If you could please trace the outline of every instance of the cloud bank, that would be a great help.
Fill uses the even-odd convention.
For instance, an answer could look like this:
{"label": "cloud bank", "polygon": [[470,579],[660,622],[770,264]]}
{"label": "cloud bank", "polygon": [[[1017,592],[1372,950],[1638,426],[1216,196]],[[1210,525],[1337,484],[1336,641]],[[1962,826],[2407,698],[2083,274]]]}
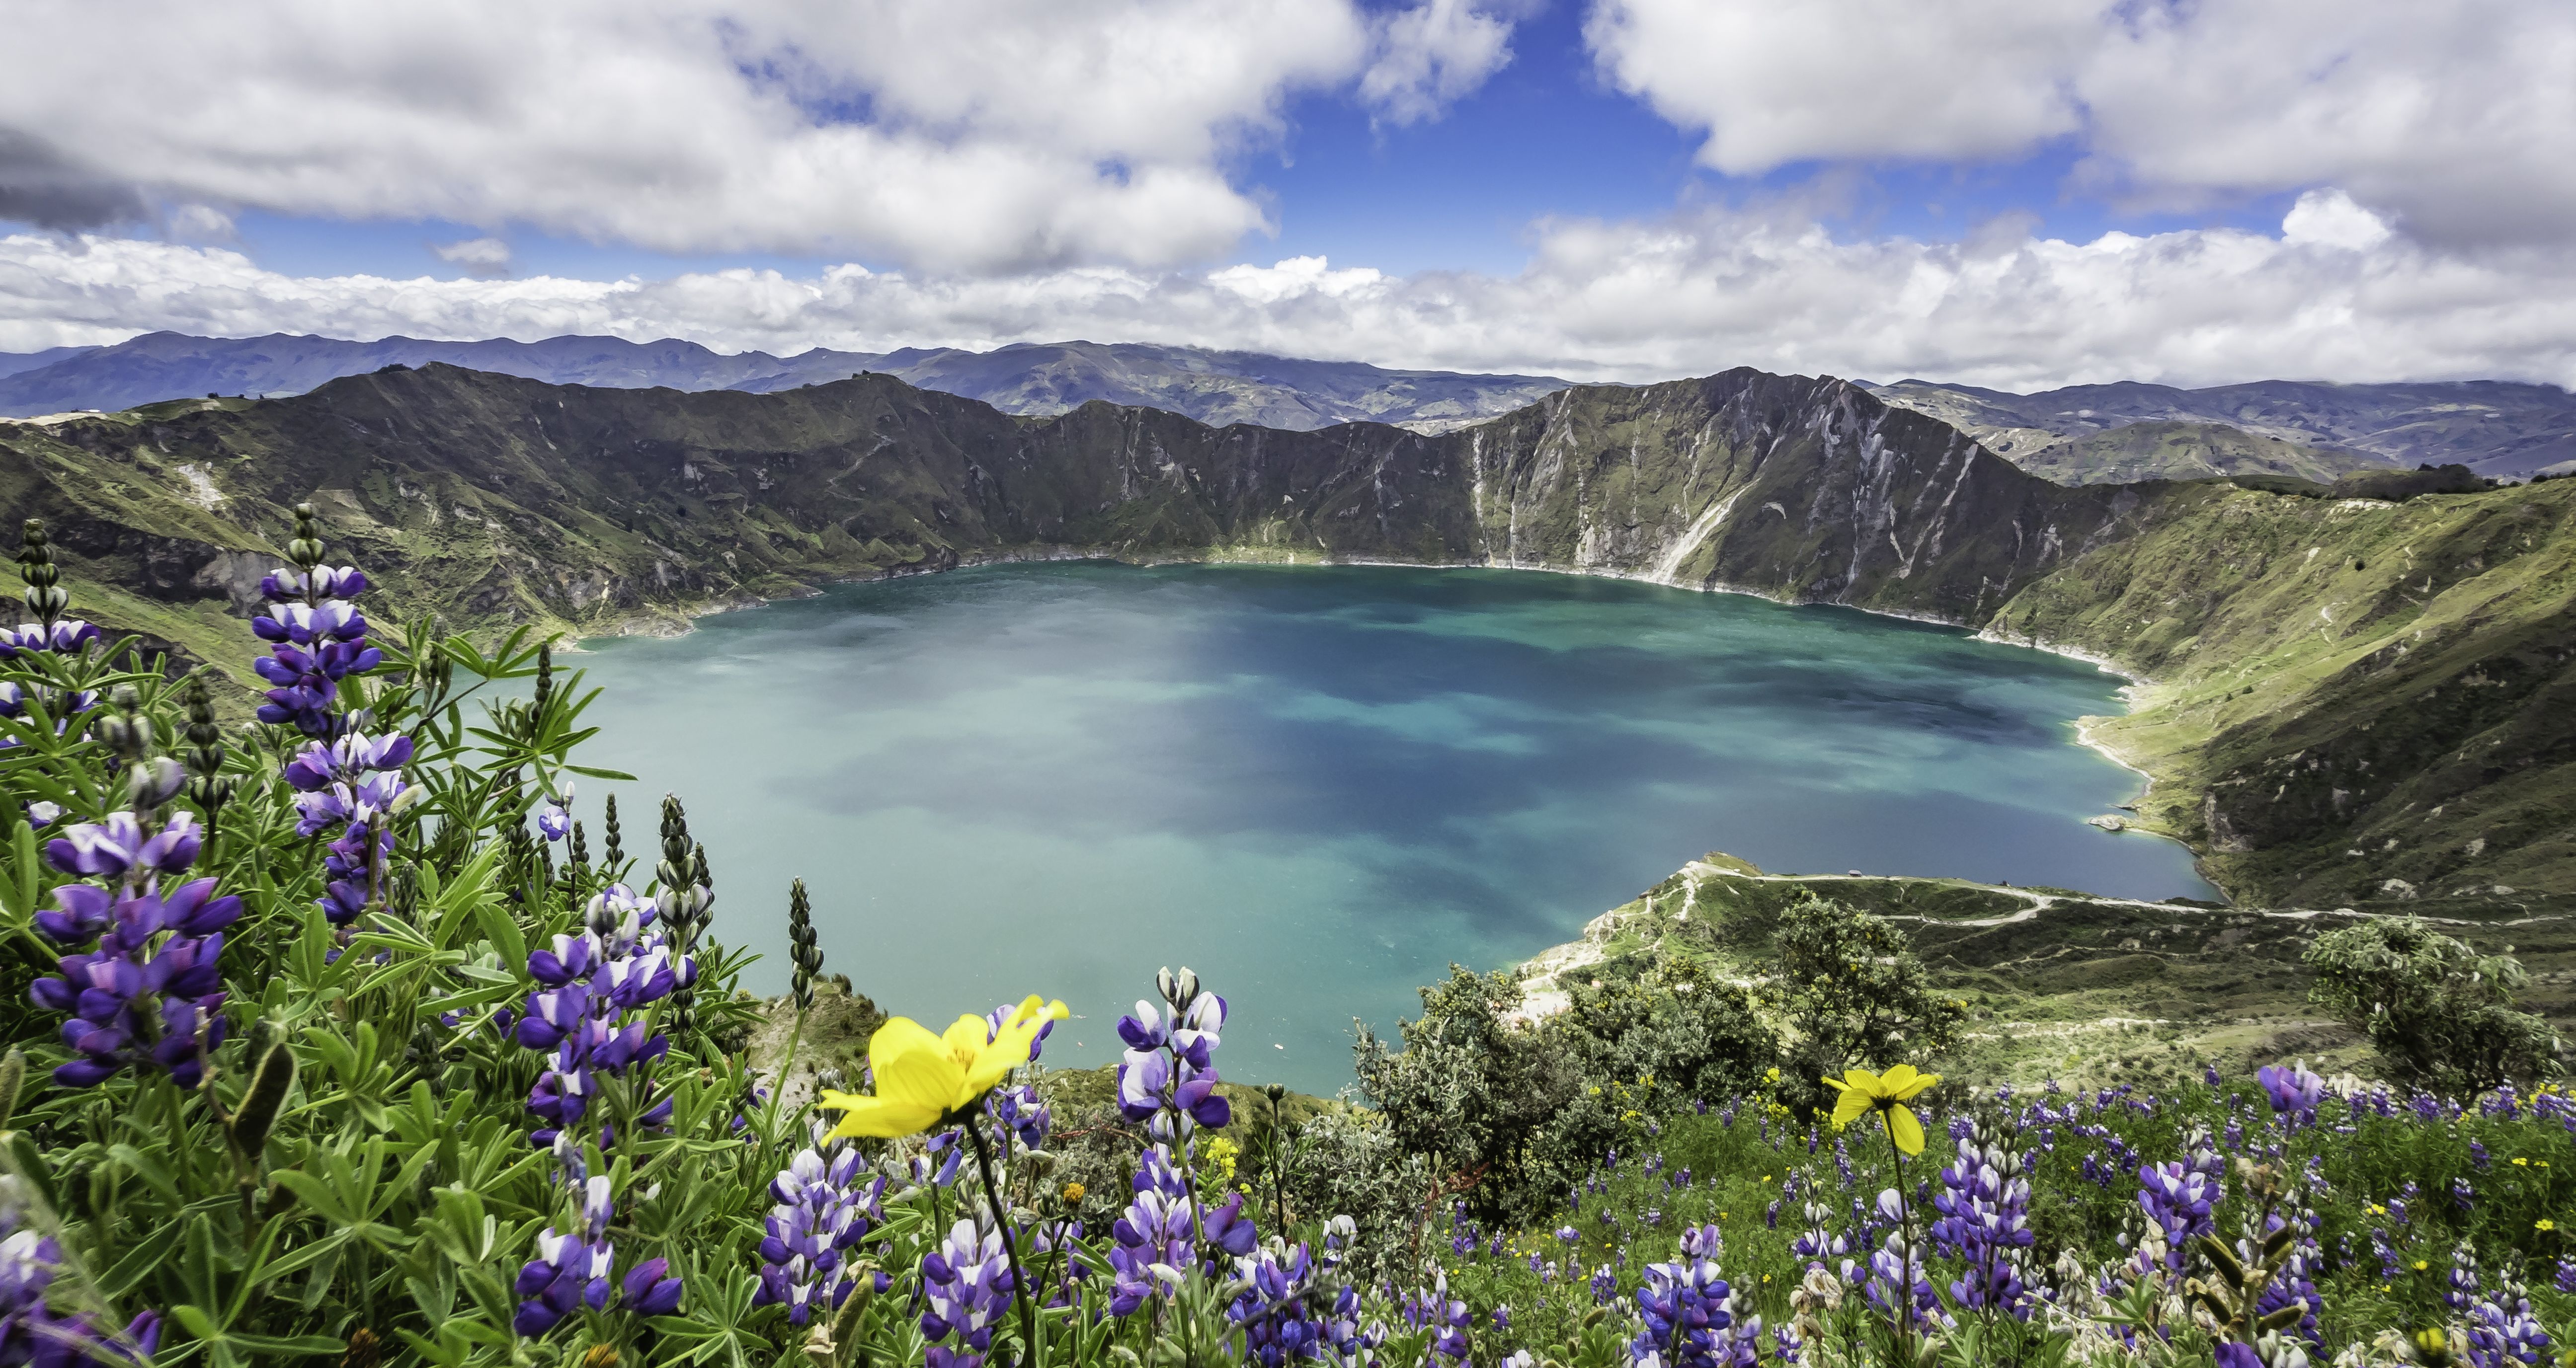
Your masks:
{"label": "cloud bank", "polygon": [[2073,242],[1999,228],[1960,244],[1838,240],[1809,222],[1713,208],[1646,222],[1561,222],[1545,228],[1528,269],[1510,277],[1435,271],[1400,277],[1308,258],[1200,272],[1091,267],[984,276],[878,273],[847,265],[804,278],[744,269],[659,280],[294,278],[265,270],[230,250],[110,238],[26,234],[0,239],[0,350],[112,341],[149,328],[238,337],[282,330],[349,337],[534,338],[570,333],[689,338],[717,347],[792,353],[816,345],[855,350],[1076,339],[1154,341],[1408,366],[1554,373],[1576,379],[1645,381],[1746,366],[1887,380],[1915,374],[2019,390],[2126,378],[2198,385],[2277,377],[2357,381],[2497,377],[2576,386],[2576,260],[2530,248],[2451,252],[2417,243],[2341,191],[2303,195],[2278,233],[2196,230]]}
{"label": "cloud bank", "polygon": [[1603,74],[1678,126],[1705,132],[1701,163],[1740,176],[1809,162],[2010,160],[2059,143],[2079,152],[2078,187],[2125,202],[2188,207],[2237,196],[2337,187],[2414,237],[2447,245],[2568,242],[2576,236],[2576,7],[2559,0],[1984,0],[1799,0],[1597,0],[1586,28]]}
{"label": "cloud bank", "polygon": [[1396,124],[1433,118],[1506,62],[1512,21],[1469,0],[1435,0],[1365,12],[1352,0],[567,0],[350,5],[337,0],[132,0],[112,8],[51,2],[13,6],[8,24],[16,51],[46,54],[0,81],[0,215],[48,228],[100,227],[197,204],[339,219],[439,219],[494,231],[509,225],[678,253],[747,251],[875,257],[939,270],[1008,273],[1081,263],[1156,267],[1220,256],[1268,222],[1260,202],[1228,178],[1232,161],[1283,136],[1283,103],[1302,90],[1342,90]]}

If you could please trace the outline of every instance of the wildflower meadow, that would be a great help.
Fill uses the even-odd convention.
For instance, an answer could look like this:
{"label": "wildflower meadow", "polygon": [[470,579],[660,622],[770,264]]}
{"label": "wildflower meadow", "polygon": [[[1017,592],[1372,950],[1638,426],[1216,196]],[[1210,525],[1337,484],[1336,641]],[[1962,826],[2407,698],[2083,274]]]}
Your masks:
{"label": "wildflower meadow", "polygon": [[[304,508],[256,620],[258,697],[79,619],[40,526],[24,533],[25,624],[0,638],[0,905],[10,944],[0,1126],[0,1364],[978,1365],[1643,1365],[2472,1364],[2558,1363],[2576,1329],[2576,1106],[2547,1079],[2555,1043],[2497,1003],[2482,1066],[2439,1053],[2399,1083],[2321,1077],[2297,1062],[2163,1089],[1970,1086],[1939,1071],[1958,1014],[1883,925],[1825,909],[1790,939],[1820,967],[1782,995],[1672,974],[1589,991],[1544,1023],[1513,1018],[1509,978],[1459,972],[1390,1043],[1362,1031],[1346,1097],[1302,1100],[1224,1085],[1225,986],[1143,961],[1113,1075],[1049,1068],[1044,1050],[1066,1008],[1045,992],[879,1027],[852,1068],[799,1059],[826,956],[797,870],[732,870],[692,838],[682,800],[620,814],[615,773],[579,765],[585,686],[525,633],[484,641],[367,618],[364,568],[336,564]],[[753,998],[724,928],[780,916],[790,925],[792,993]],[[784,1020],[786,1052],[755,1063],[754,1032]],[[853,978],[902,972],[842,949]]]}

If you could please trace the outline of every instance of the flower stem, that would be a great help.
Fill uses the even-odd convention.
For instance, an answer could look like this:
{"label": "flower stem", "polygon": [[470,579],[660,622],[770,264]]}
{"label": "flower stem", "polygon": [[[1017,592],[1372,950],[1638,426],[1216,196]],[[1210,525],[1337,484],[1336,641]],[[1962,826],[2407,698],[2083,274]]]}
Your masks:
{"label": "flower stem", "polygon": [[1915,1256],[1915,1243],[1912,1231],[1910,1200],[1906,1191],[1903,1149],[1897,1144],[1891,1112],[1882,1108],[1880,1115],[1890,1143],[1896,1178],[1895,1188],[1900,1206],[1900,1230],[1905,1244],[1899,1258],[1898,1318],[1899,1330],[1898,1354],[1903,1362],[1912,1363],[1912,1324],[1914,1313],[1913,1263]]}
{"label": "flower stem", "polygon": [[1008,1215],[1008,1205],[996,1181],[988,1147],[975,1116],[965,1117],[964,1127],[974,1150],[988,1198],[992,1204],[997,1227],[1002,1235],[1007,1263],[1012,1275],[1013,1295],[1024,1342],[1022,1363],[1037,1364],[1042,1355],[1028,1296],[1028,1289],[1017,1258],[1015,1238]]}

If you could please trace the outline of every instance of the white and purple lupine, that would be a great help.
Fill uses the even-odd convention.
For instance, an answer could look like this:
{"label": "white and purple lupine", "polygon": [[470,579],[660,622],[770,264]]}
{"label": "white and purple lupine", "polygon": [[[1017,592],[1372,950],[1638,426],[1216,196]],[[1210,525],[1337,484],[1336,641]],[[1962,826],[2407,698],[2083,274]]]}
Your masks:
{"label": "white and purple lupine", "polygon": [[1759,1360],[1760,1317],[1743,1317],[1720,1267],[1724,1242],[1719,1227],[1709,1224],[1685,1229],[1678,1259],[1647,1266],[1637,1296],[1644,1328],[1630,1346],[1631,1360],[1641,1368],[1749,1368]]}
{"label": "white and purple lupine", "polygon": [[1939,1217],[1929,1231],[1935,1246],[1965,1261],[1963,1276],[1950,1284],[1957,1305],[1980,1310],[1998,1310],[2027,1321],[2038,1303],[2025,1278],[2028,1249],[2036,1242],[2028,1221],[2032,1187],[2026,1173],[2026,1158],[2006,1138],[1979,1121],[1956,1141],[1956,1161],[1941,1171],[1943,1190],[1933,1198]]}
{"label": "white and purple lupine", "polygon": [[[652,1031],[645,1009],[696,977],[692,957],[674,954],[654,927],[655,905],[616,883],[591,898],[585,928],[579,935],[555,935],[551,948],[531,951],[526,971],[544,987],[528,995],[515,1035],[521,1046],[550,1053],[549,1067],[531,1091],[528,1107],[548,1124],[531,1136],[536,1144],[551,1144],[560,1130],[583,1122],[599,1092],[599,1075],[618,1078],[669,1053],[668,1037]],[[636,1118],[646,1125],[660,1124],[670,1114],[671,1100],[664,1097]]]}
{"label": "white and purple lupine", "polygon": [[1430,1351],[1433,1356],[1460,1365],[1465,1364],[1471,1348],[1468,1331],[1474,1322],[1466,1302],[1450,1295],[1444,1270],[1435,1267],[1433,1285],[1407,1293],[1401,1304],[1402,1318],[1414,1329],[1432,1331]]}
{"label": "white and purple lupine", "polygon": [[562,840],[568,833],[572,824],[568,806],[575,796],[575,785],[566,781],[560,794],[550,797],[537,814],[536,824],[542,838],[550,843]]}
{"label": "white and purple lupine", "polygon": [[1308,1247],[1302,1242],[1288,1251],[1268,1247],[1238,1261],[1238,1276],[1245,1289],[1228,1307],[1227,1317],[1241,1329],[1249,1357],[1264,1368],[1280,1368],[1289,1361],[1320,1357],[1327,1328],[1317,1317],[1321,1297],[1316,1288],[1316,1271]]}
{"label": "white and purple lupine", "polygon": [[[0,718],[23,718],[31,700],[51,717],[54,735],[64,735],[74,718],[95,708],[100,697],[97,691],[50,687],[40,682],[31,687],[12,681],[0,681]],[[0,628],[0,660],[15,660],[23,654],[76,656],[100,637],[96,626],[73,619],[51,624],[33,623],[15,628]],[[0,736],[0,751],[23,744],[16,736]]]}
{"label": "white and purple lupine", "polygon": [[51,623],[30,623],[12,628],[0,628],[0,660],[13,659],[22,653],[68,656],[77,655],[101,639],[100,630],[93,624],[77,619],[62,619]]}
{"label": "white and purple lupine", "polygon": [[[594,1176],[576,1185],[580,1196],[580,1220],[575,1233],[568,1235],[549,1225],[537,1238],[537,1257],[524,1264],[515,1281],[515,1294],[522,1298],[513,1319],[514,1332],[525,1338],[538,1338],[581,1310],[602,1311],[609,1309],[615,1252],[607,1232],[614,1213],[611,1184],[607,1176]],[[659,1257],[635,1264],[614,1286],[617,1310],[640,1316],[661,1316],[676,1312],[682,1294],[682,1282],[670,1273],[667,1260]]]}
{"label": "white and purple lupine", "polygon": [[0,1364],[28,1364],[43,1368],[120,1368],[146,1361],[159,1345],[160,1317],[151,1310],[138,1314],[120,1332],[97,1316],[58,1307],[54,1284],[65,1266],[64,1251],[51,1235],[26,1224],[27,1201],[16,1176],[0,1177]]}
{"label": "white and purple lupine", "polygon": [[1223,1127],[1230,1119],[1230,1105],[1215,1089],[1220,1077],[1212,1062],[1227,1011],[1225,1000],[1213,992],[1199,990],[1197,978],[1185,967],[1177,977],[1163,970],[1164,1008],[1140,999],[1133,1015],[1122,1017],[1117,1028],[1127,1047],[1117,1071],[1118,1101],[1123,1115],[1132,1122],[1152,1122],[1157,1139],[1185,1142],[1197,1127]]}
{"label": "white and purple lupine", "polygon": [[188,870],[201,850],[202,834],[193,814],[182,811],[157,824],[148,815],[177,788],[137,770],[142,810],[111,813],[104,822],[74,825],[46,844],[47,860],[62,872],[105,879],[107,887],[81,881],[55,888],[56,907],[35,916],[36,930],[54,944],[73,950],[59,959],[59,976],[36,979],[29,996],[40,1007],[67,1014],[60,1037],[77,1055],[52,1071],[56,1083],[69,1087],[93,1087],[128,1067],[160,1068],[183,1087],[195,1087],[202,1073],[202,1053],[223,1041],[227,1028],[219,961],[225,930],[241,915],[239,898],[215,895],[216,879],[207,876],[164,889],[163,882]]}
{"label": "white and purple lupine", "polygon": [[2160,1247],[2150,1251],[2143,1240],[2136,1257],[2178,1274],[2183,1266],[2185,1249],[2191,1239],[2216,1233],[2213,1209],[2224,1198],[2224,1162],[2205,1129],[2195,1129],[2187,1141],[2185,1160],[2141,1166],[2139,1203],[2152,1226],[2150,1236]]}
{"label": "white and purple lupine", "polygon": [[[1875,1207],[1882,1221],[1893,1226],[1870,1256],[1866,1295],[1873,1306],[1908,1325],[1942,1320],[1939,1294],[1927,1274],[1924,1245],[1920,1240],[1909,1242],[1904,1228],[1902,1199],[1894,1188],[1881,1190]],[[1910,1289],[1911,1303],[1902,1300]]]}
{"label": "white and purple lupine", "polygon": [[2523,1368],[2543,1362],[2554,1341],[2534,1316],[2526,1292],[2508,1279],[2494,1296],[2480,1295],[2468,1312],[2464,1350],[2472,1368]]}
{"label": "white and purple lupine", "polygon": [[1113,1243],[1108,1255],[1114,1278],[1110,1314],[1123,1317],[1134,1313],[1152,1297],[1173,1297],[1195,1257],[1194,1199],[1188,1178],[1173,1161],[1169,1149],[1158,1143],[1143,1154],[1133,1179],[1133,1200],[1112,1226]]}
{"label": "white and purple lupine", "polygon": [[2268,1096],[2273,1110],[2285,1126],[2294,1129],[2314,1123],[2325,1092],[2324,1079],[2312,1072],[2302,1061],[2288,1067],[2266,1066],[2257,1071],[2257,1080]]}
{"label": "white and purple lupine", "polygon": [[332,740],[346,727],[345,714],[335,708],[339,683],[349,675],[372,669],[383,660],[382,651],[367,642],[368,625],[353,600],[369,586],[365,575],[353,567],[320,565],[319,529],[308,506],[297,506],[298,538],[289,547],[300,568],[282,569],[263,578],[261,589],[270,604],[251,623],[254,634],[270,644],[270,654],[254,663],[258,673],[272,685],[256,714],[261,722],[293,726],[310,736]]}
{"label": "white and purple lupine", "polygon": [[859,1150],[845,1142],[825,1141],[799,1152],[774,1179],[770,1190],[775,1203],[767,1219],[760,1249],[763,1262],[753,1305],[785,1305],[791,1324],[805,1325],[819,1306],[827,1317],[842,1304],[855,1284],[847,1252],[885,1219],[881,1203],[886,1178],[872,1174]]}
{"label": "white and purple lupine", "polygon": [[992,1332],[1012,1305],[1014,1283],[1001,1232],[984,1210],[955,1222],[937,1249],[924,1256],[921,1266],[924,1304],[919,1326],[931,1343],[924,1368],[978,1368],[990,1351]]}
{"label": "white and purple lupine", "polygon": [[297,792],[298,836],[311,837],[336,827],[340,830],[325,852],[326,891],[318,903],[333,926],[349,927],[381,893],[383,873],[395,847],[389,819],[408,788],[401,771],[413,754],[414,742],[400,734],[374,737],[352,730],[327,741],[314,740],[285,765],[281,774]]}
{"label": "white and purple lupine", "polygon": [[1052,1111],[1033,1086],[1015,1085],[997,1089],[988,1096],[987,1109],[999,1132],[1009,1137],[1023,1151],[1043,1149],[1052,1123]]}

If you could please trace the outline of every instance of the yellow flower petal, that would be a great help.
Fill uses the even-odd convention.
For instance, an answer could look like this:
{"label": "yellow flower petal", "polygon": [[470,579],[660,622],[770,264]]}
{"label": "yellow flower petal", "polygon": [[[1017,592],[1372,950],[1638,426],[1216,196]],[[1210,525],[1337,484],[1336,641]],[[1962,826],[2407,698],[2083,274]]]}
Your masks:
{"label": "yellow flower petal", "polygon": [[1941,1081],[1938,1075],[1923,1074],[1910,1064],[1900,1064],[1888,1070],[1879,1080],[1878,1094],[1882,1099],[1901,1102],[1908,1100]]}
{"label": "yellow flower petal", "polygon": [[1890,1106],[1887,1112],[1887,1122],[1894,1142],[1898,1149],[1908,1156],[1920,1155],[1925,1145],[1925,1131],[1910,1109],[1901,1104]]}
{"label": "yellow flower petal", "polygon": [[1861,1090],[1851,1089],[1842,1093],[1832,1117],[1832,1124],[1838,1128],[1847,1126],[1867,1113],[1873,1105],[1869,1096]]}
{"label": "yellow flower petal", "polygon": [[836,1138],[865,1137],[891,1138],[916,1134],[935,1124],[942,1113],[937,1109],[879,1098],[841,1094],[839,1102],[821,1103],[844,1111],[843,1119],[829,1133]]}

